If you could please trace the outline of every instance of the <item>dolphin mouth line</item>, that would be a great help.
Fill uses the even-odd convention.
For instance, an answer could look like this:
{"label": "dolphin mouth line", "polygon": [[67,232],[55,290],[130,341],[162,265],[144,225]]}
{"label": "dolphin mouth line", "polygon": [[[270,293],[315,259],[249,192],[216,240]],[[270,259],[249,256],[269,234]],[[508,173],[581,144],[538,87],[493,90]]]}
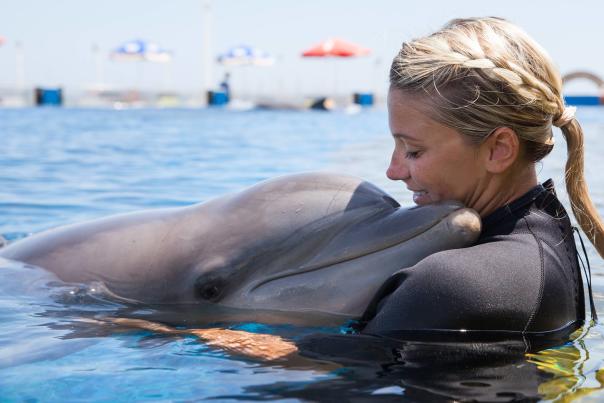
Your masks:
{"label": "dolphin mouth line", "polygon": [[[338,259],[306,268],[298,271],[292,271],[269,277],[251,287],[249,292],[252,292],[268,283],[292,276],[305,274],[323,269],[327,267],[336,265],[384,251],[397,246],[407,241],[412,238],[422,234],[426,232],[442,222],[443,220],[441,219],[423,230],[419,232],[415,233],[404,239],[387,245],[381,248],[362,253],[357,254],[343,258]],[[455,212],[459,211],[461,207],[451,212],[442,218],[448,217]]]}

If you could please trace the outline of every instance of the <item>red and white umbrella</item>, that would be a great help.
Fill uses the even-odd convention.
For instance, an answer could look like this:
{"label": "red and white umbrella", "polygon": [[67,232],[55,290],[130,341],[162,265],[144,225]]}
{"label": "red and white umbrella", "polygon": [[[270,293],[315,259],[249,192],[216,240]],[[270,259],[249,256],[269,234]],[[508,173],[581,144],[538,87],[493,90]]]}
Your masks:
{"label": "red and white umbrella", "polygon": [[[366,56],[370,54],[371,50],[360,45],[337,38],[329,38],[313,46],[302,52],[301,56],[304,57],[337,58],[348,58]],[[337,88],[338,74],[335,62],[333,65],[333,96],[337,95]]]}
{"label": "red and white umbrella", "polygon": [[302,57],[350,57],[365,56],[370,53],[370,49],[363,47],[359,45],[336,38],[330,38],[302,52]]}

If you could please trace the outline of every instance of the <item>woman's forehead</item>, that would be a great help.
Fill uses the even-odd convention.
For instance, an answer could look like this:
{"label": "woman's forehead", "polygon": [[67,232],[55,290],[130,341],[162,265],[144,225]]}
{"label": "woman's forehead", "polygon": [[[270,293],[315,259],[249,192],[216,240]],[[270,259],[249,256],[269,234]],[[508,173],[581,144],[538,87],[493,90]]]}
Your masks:
{"label": "woman's forehead", "polygon": [[389,112],[394,113],[398,110],[404,110],[408,113],[410,109],[419,114],[423,115],[427,118],[430,118],[431,112],[434,109],[430,102],[429,103],[425,96],[405,92],[398,89],[389,89],[387,100]]}
{"label": "woman's forehead", "polygon": [[393,135],[401,135],[401,137],[415,137],[414,132],[421,129],[436,126],[440,126],[440,124],[429,116],[424,110],[423,103],[418,102],[414,97],[398,93],[390,92],[388,100],[388,111],[390,124]]}
{"label": "woman's forehead", "polygon": [[390,130],[393,137],[408,142],[417,142],[436,141],[441,142],[459,137],[465,137],[455,129],[445,125],[431,117],[429,113],[429,105],[419,97],[395,89],[389,92],[388,105],[388,109]]}

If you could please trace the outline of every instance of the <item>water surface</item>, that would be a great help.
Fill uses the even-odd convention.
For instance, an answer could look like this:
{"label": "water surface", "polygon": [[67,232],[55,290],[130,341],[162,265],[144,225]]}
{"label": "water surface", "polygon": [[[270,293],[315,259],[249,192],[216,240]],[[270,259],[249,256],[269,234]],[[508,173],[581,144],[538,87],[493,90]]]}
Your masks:
{"label": "water surface", "polygon": [[[146,331],[125,331],[82,323],[79,319],[105,313],[132,312],[132,308],[85,287],[57,283],[45,271],[2,260],[0,294],[0,396],[8,401],[124,400],[328,400],[379,399],[424,400],[549,400],[579,398],[596,401],[602,398],[604,346],[600,324],[578,331],[570,342],[527,356],[522,346],[494,344],[471,346],[447,343],[433,344],[411,341],[395,343],[346,336],[347,327],[331,324],[315,328],[284,324],[208,320],[213,325],[277,334],[308,346],[307,362],[264,363],[231,355],[205,345],[194,337],[173,337]],[[410,195],[402,185],[388,181],[384,175],[391,149],[385,110],[375,109],[356,114],[282,111],[156,110],[0,109],[0,234],[11,241],[58,225],[141,209],[188,205],[241,189],[269,177],[303,171],[325,170],[361,176],[384,188],[404,205],[410,205]],[[586,131],[587,177],[596,206],[604,213],[604,161],[604,110],[585,108],[578,115]],[[562,200],[567,201],[562,184],[565,155],[564,140],[557,131],[555,152],[538,167],[541,181],[553,176]],[[596,303],[604,316],[604,264],[591,247],[587,247],[595,279]],[[156,307],[140,308],[139,315],[175,315]],[[320,339],[307,338],[316,333],[323,335]]]}

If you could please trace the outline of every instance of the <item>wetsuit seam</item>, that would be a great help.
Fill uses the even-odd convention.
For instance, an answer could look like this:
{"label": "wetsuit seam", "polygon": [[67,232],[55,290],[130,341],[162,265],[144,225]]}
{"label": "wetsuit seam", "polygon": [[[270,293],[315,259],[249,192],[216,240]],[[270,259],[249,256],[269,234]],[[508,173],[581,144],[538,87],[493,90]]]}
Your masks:
{"label": "wetsuit seam", "polygon": [[539,252],[540,264],[540,281],[538,297],[532,312],[529,317],[525,326],[522,332],[525,333],[531,325],[541,305],[543,296],[545,279],[544,266],[543,246],[541,242],[535,234],[532,229],[526,217],[522,217],[529,232],[531,233],[537,244]]}

